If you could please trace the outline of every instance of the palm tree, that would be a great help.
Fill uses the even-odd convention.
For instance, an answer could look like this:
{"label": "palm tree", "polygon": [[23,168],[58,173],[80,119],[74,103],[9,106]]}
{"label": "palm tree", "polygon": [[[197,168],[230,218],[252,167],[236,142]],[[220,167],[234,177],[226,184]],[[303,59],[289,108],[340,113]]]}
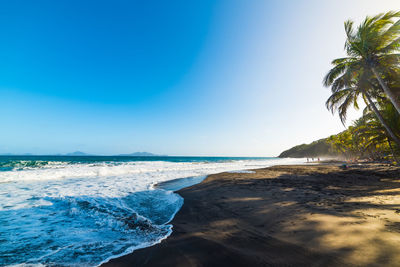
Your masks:
{"label": "palm tree", "polygon": [[[382,126],[380,122],[377,118],[374,112],[372,112],[368,106],[364,111],[362,118],[360,120],[360,124],[357,128],[356,134],[359,136],[365,137],[370,140],[368,145],[374,145],[387,144],[394,158],[397,162],[396,156],[395,149],[392,145],[391,139],[387,132],[386,128]],[[394,132],[400,133],[400,115],[396,111],[393,105],[388,101],[378,101],[377,105],[382,116],[384,117],[385,121]],[[397,145],[397,150],[400,149]]]}
{"label": "palm tree", "polygon": [[[397,137],[400,133],[400,115],[396,111],[394,107],[390,102],[386,100],[380,100],[376,103],[376,107],[378,107],[380,115],[382,116],[387,126],[395,133],[397,133]],[[371,111],[370,107],[367,106],[364,111],[363,117],[367,122],[367,126],[370,126],[371,130],[373,128],[374,130],[383,132],[386,137],[391,138],[386,129],[380,122],[375,113]],[[389,145],[390,143],[390,139],[388,139]],[[397,147],[400,149],[400,146]]]}
{"label": "palm tree", "polygon": [[399,77],[400,71],[400,56],[399,52],[400,44],[400,20],[394,21],[395,19],[400,17],[400,12],[395,12],[391,11],[372,17],[367,17],[359,26],[356,30],[353,28],[354,22],[350,20],[346,21],[344,25],[347,37],[345,44],[345,50],[348,57],[336,59],[332,62],[334,68],[329,71],[324,80],[324,85],[328,87],[339,77],[344,76],[359,76],[362,72],[364,77],[370,79],[375,78],[383,91],[393,104],[400,115],[400,101],[392,88],[391,90],[384,79],[391,76]]}
{"label": "palm tree", "polygon": [[391,139],[400,147],[400,138],[394,133],[392,129],[385,120],[372,99],[381,99],[383,98],[379,91],[374,80],[368,80],[368,71],[362,70],[355,74],[348,70],[340,76],[336,77],[333,81],[328,81],[331,77],[329,72],[325,78],[324,83],[331,86],[332,95],[327,99],[326,104],[327,108],[333,112],[338,111],[339,116],[343,124],[345,123],[348,109],[351,105],[358,110],[358,102],[359,97],[362,97],[368,107],[373,111],[380,122],[383,125]]}

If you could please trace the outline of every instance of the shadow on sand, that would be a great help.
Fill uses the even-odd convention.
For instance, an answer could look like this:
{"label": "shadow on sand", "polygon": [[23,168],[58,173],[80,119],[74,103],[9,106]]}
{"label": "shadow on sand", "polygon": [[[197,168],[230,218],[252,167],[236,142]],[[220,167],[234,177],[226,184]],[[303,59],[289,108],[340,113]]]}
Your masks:
{"label": "shadow on sand", "polygon": [[184,198],[184,205],[172,222],[174,226],[173,233],[168,239],[153,247],[136,251],[132,254],[110,261],[107,266],[278,266],[399,266],[400,258],[400,168],[375,164],[357,166],[344,170],[334,165],[292,166],[278,166],[258,170],[254,173],[223,173],[210,176],[200,184],[178,191]]}

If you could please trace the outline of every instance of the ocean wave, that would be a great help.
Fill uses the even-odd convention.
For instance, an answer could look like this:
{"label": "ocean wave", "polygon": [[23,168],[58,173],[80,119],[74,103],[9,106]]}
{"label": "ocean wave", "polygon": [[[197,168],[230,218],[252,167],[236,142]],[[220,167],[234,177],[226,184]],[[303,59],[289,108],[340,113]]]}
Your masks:
{"label": "ocean wave", "polygon": [[70,163],[66,162],[48,161],[40,160],[6,160],[4,161],[0,161],[0,172],[3,171],[16,171],[32,169],[41,168],[53,168],[62,167],[67,164],[69,164]]}
{"label": "ocean wave", "polygon": [[[183,199],[171,191],[201,181],[206,175],[227,171],[240,171],[250,168],[264,167],[279,164],[298,163],[302,160],[268,159],[264,160],[244,160],[217,162],[169,162],[165,161],[105,162],[70,162],[56,161],[28,163],[19,161],[8,166],[16,169],[0,172],[0,256],[0,265],[24,264],[65,265],[93,266],[112,258],[128,253],[138,248],[149,246],[159,242],[171,234],[172,226],[168,224],[183,204]],[[154,184],[172,180],[176,181],[163,189],[153,186]]]}
{"label": "ocean wave", "polygon": [[[51,205],[16,210],[0,211],[1,236],[13,241],[13,246],[0,246],[0,265],[19,263],[54,265],[95,265],[104,260],[136,247],[146,244],[154,243],[170,234],[171,227],[168,223],[184,202],[181,197],[163,190],[153,190],[133,193],[122,198],[106,198],[82,196],[81,197],[45,198]],[[18,219],[19,224],[6,223]]]}

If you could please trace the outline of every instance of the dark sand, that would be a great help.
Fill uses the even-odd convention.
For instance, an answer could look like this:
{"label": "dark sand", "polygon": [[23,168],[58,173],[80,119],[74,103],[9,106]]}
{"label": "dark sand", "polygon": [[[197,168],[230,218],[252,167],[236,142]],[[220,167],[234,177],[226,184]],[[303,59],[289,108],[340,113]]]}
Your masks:
{"label": "dark sand", "polygon": [[400,266],[400,169],[378,164],[366,164],[343,170],[333,165],[279,166],[256,170],[255,174],[241,173],[223,173],[210,176],[200,184],[177,191],[186,201],[172,222],[174,228],[171,236],[159,244],[152,247],[138,250],[128,255],[112,260],[103,266]]}

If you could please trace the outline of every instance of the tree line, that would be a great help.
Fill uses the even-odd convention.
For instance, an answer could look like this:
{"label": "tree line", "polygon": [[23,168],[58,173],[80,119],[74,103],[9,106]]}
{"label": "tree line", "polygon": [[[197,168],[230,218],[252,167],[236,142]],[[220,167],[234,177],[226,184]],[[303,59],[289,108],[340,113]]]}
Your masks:
{"label": "tree line", "polygon": [[359,101],[364,101],[366,105],[362,117],[355,121],[344,131],[327,139],[335,151],[348,158],[390,159],[395,163],[400,156],[400,18],[400,12],[391,11],[371,17],[367,17],[356,28],[353,21],[349,20],[344,23],[346,38],[344,47],[347,57],[336,59],[332,61],[333,68],[327,73],[323,80],[323,84],[331,89],[331,95],[326,102],[326,107],[333,113],[338,113],[340,120],[345,124],[348,111],[351,108],[359,109]]}

